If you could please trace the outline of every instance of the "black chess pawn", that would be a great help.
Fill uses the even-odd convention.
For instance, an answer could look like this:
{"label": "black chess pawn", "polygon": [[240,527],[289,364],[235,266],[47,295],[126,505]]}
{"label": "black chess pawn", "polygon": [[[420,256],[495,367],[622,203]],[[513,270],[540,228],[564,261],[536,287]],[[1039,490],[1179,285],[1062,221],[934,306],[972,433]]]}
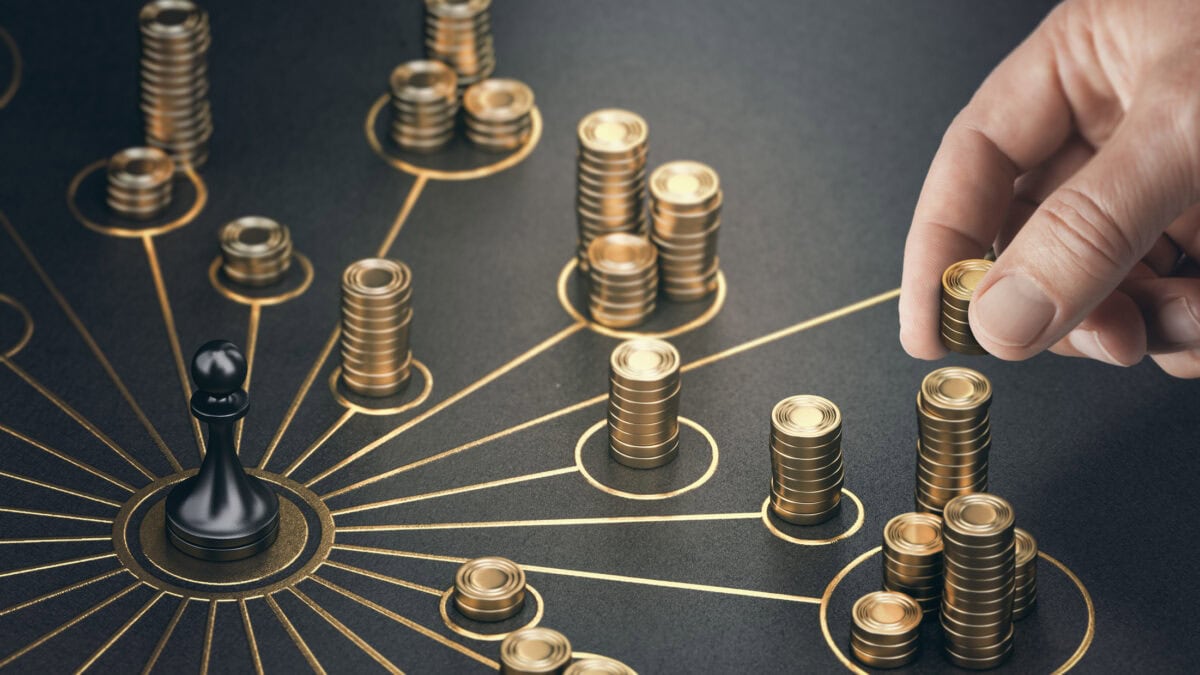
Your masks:
{"label": "black chess pawn", "polygon": [[197,475],[187,479],[172,489],[166,500],[167,537],[177,548],[194,557],[215,561],[238,560],[252,556],[270,547],[279,533],[279,497],[262,481],[245,473],[236,452],[234,433],[236,422],[246,415],[249,406],[248,393],[241,388],[247,373],[246,361],[238,348],[230,341],[216,340],[203,344],[192,360],[192,377],[198,388],[191,398],[191,413],[208,427],[207,452]]}

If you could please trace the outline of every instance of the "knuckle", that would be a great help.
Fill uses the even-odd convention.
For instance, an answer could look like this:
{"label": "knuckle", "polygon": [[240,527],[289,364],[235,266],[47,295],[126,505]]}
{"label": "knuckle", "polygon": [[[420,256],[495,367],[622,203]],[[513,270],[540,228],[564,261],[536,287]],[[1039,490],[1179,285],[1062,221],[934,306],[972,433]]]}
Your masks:
{"label": "knuckle", "polygon": [[1069,188],[1059,190],[1042,204],[1042,212],[1050,221],[1048,232],[1054,244],[1067,254],[1084,272],[1097,277],[1108,277],[1111,269],[1125,270],[1140,258],[1143,244],[1138,237],[1120,224],[1110,211],[1084,192]]}

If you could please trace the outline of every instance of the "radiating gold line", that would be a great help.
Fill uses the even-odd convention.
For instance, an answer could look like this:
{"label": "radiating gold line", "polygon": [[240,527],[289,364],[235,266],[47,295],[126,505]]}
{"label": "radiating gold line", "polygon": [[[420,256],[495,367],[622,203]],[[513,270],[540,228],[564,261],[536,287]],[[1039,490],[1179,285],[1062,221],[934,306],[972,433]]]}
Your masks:
{"label": "radiating gold line", "polygon": [[[252,378],[258,339],[259,327],[261,320],[261,305],[253,302],[250,306],[245,352],[247,371],[243,385],[243,389],[249,393]],[[245,418],[237,420],[235,432],[235,447],[240,456],[240,448]]]}
{"label": "radiating gold line", "polygon": [[0,430],[48,454],[77,468],[104,480],[131,493],[137,492],[132,486],[90,465],[45,444],[12,428],[0,423]]}
{"label": "radiating gold line", "polygon": [[88,669],[139,620],[161,599],[165,596],[165,592],[161,591],[148,601],[128,620],[115,632],[75,671],[76,675],[80,674]]}
{"label": "radiating gold line", "polygon": [[186,608],[191,599],[184,597],[180,601],[176,609],[155,646],[142,671],[142,675],[148,675],[152,670],[168,643]]}
{"label": "radiating gold line", "polygon": [[377,257],[387,257],[387,256],[399,233],[412,211],[428,180],[427,176],[418,174],[397,216],[377,252]]}
{"label": "radiating gold line", "polygon": [[365,653],[387,670],[395,675],[403,675],[403,672],[368,643],[317,603],[295,587],[288,587],[289,591],[307,605],[328,623]]}
{"label": "radiating gold line", "polygon": [[398,586],[422,592],[437,597],[442,596],[442,591],[438,589],[375,572],[343,563],[326,560],[324,565],[364,576]]}
{"label": "radiating gold line", "polygon": [[83,499],[92,501],[120,509],[121,503],[96,496],[82,491],[78,491],[68,488],[45,482],[21,475],[3,471],[0,471],[0,477],[8,478],[12,480],[29,484]]}
{"label": "radiating gold line", "polygon": [[217,599],[210,599],[203,642],[201,659],[199,671],[201,675],[207,675],[210,662],[217,607]]}
{"label": "radiating gold line", "polygon": [[447,398],[355,452],[305,483],[306,487],[310,487],[368,454],[382,445],[437,414],[555,345],[586,327],[586,323],[578,322],[570,325]]}
{"label": "radiating gold line", "polygon": [[14,514],[82,521],[107,524],[112,525],[113,519],[89,516],[84,516],[54,512],[20,508],[0,506],[0,513],[10,513]]}
{"label": "radiating gold line", "polygon": [[11,606],[0,611],[0,617],[60,596],[81,588],[125,572],[125,568],[121,567],[110,571],[75,583],[55,590],[32,599]]}
{"label": "radiating gold line", "polygon": [[80,318],[43,268],[9,220],[0,211],[0,223],[21,252],[23,256],[55,300],[68,319],[72,324],[126,402],[131,408],[142,425],[175,471],[183,471],[181,466],[157,430],[146,415]]}
{"label": "radiating gold line", "polygon": [[749,520],[754,520],[760,517],[760,512],[738,513],[684,514],[678,515],[603,517],[525,520],[461,522],[439,523],[354,526],[337,527],[337,533],[376,531],[406,531],[429,530],[474,529],[585,525],[597,525],[694,521]]}
{"label": "radiating gold line", "polygon": [[79,564],[116,557],[116,552],[105,553],[65,560],[6,571],[0,571],[0,578],[16,576],[51,569]]}
{"label": "radiating gold line", "polygon": [[158,477],[147,469],[94,424],[62,399],[52,392],[36,379],[8,358],[0,356],[0,361],[39,393],[73,420],[150,480],[154,480]]}
{"label": "radiating gold line", "polygon": [[65,536],[61,537],[21,538],[0,539],[0,545],[38,544],[61,543],[76,543],[106,541],[111,541],[112,536],[92,536],[80,537]]}
{"label": "radiating gold line", "polygon": [[137,581],[129,586],[93,606],[87,610],[14,652],[0,661],[0,668],[6,667],[24,655],[91,616],[142,585],[142,581]]}
{"label": "radiating gold line", "polygon": [[284,613],[272,596],[268,594],[263,597],[287,633],[299,650],[313,671],[319,675],[325,675],[326,671],[321,665],[307,644]]}
{"label": "radiating gold line", "polygon": [[[333,517],[341,515],[382,508],[447,496],[547,478],[577,472],[579,467],[574,465],[564,468],[522,475],[498,480],[403,497],[377,502],[348,507],[330,512]],[[338,528],[338,530],[352,531],[356,528]]]}
{"label": "radiating gold line", "polygon": [[11,101],[16,94],[21,82],[23,67],[23,61],[21,53],[15,41],[11,36],[4,28],[0,27],[0,41],[4,42],[8,47],[12,55],[13,63],[13,70],[11,80],[5,91],[0,96],[0,109],[6,107]]}
{"label": "radiating gold line", "polygon": [[191,422],[200,458],[203,459],[205,452],[205,444],[198,419],[190,414],[190,400],[192,392],[187,371],[173,314],[152,236],[142,237],[148,262],[151,270],[159,303],[184,398],[187,417]]}
{"label": "radiating gold line", "polygon": [[257,675],[263,675],[264,671],[254,631],[245,598],[239,598],[238,602],[244,630],[251,653],[252,661],[255,671]]}
{"label": "radiating gold line", "polygon": [[441,635],[414,621],[385,608],[369,600],[320,577],[313,575],[310,579],[348,598],[385,616],[418,633],[458,652],[486,666],[498,670],[500,664],[468,648]]}
{"label": "radiating gold line", "polygon": [[344,412],[328,429],[319,436],[317,440],[304,451],[282,474],[284,477],[290,477],[294,471],[324,444],[330,438],[355,415],[355,410],[349,409]]}

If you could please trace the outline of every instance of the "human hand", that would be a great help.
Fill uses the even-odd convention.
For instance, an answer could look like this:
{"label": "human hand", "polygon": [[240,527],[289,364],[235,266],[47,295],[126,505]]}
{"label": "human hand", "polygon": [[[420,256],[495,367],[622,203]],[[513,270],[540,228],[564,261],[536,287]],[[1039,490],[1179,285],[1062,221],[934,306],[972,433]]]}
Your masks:
{"label": "human hand", "polygon": [[906,243],[900,308],[901,342],[910,355],[931,360],[947,353],[939,340],[940,277],[944,269],[957,260],[980,257],[994,243],[999,258],[973,295],[969,319],[976,340],[997,358],[1023,360],[1045,350],[1128,366],[1149,354],[1166,372],[1179,377],[1200,377],[1200,266],[1200,165],[1200,4],[1192,0],[1065,0],[991,74],[949,127],[928,172]]}

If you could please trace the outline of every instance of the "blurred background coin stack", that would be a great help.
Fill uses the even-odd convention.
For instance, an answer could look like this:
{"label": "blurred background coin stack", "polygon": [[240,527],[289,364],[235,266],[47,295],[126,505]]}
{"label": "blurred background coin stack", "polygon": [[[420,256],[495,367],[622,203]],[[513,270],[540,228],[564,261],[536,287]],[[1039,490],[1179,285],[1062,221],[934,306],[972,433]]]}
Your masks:
{"label": "blurred background coin stack", "polygon": [[347,267],[342,277],[342,308],[341,331],[342,381],[347,388],[360,395],[372,397],[390,396],[404,389],[411,376],[412,355],[409,346],[409,333],[412,319],[411,298],[411,270],[403,263],[383,258],[370,258],[357,261]]}
{"label": "blurred background coin stack", "polygon": [[526,592],[526,580],[524,572],[517,564],[508,559],[497,557],[485,557],[471,560],[460,566],[455,577],[455,605],[462,614],[477,621],[490,622],[502,621],[520,613],[525,604]]}
{"label": "blurred background coin stack", "polygon": [[138,220],[148,220],[162,214],[171,202],[175,166],[169,156],[161,150],[151,147],[131,147],[116,153],[109,161],[107,167],[107,205],[120,216]]}
{"label": "blurred background coin stack", "polygon": [[602,109],[585,116],[578,125],[577,186],[576,209],[577,213],[579,270],[585,274],[588,269],[587,250],[593,239],[606,234],[622,232],[644,235],[647,231],[646,200],[646,164],[648,148],[648,128],[644,119],[634,113],[618,109]]}
{"label": "blurred background coin stack", "polygon": [[459,106],[456,75],[450,67],[440,61],[415,60],[398,65],[389,76],[390,98],[393,114],[390,136],[395,144],[406,151],[431,152],[441,149],[453,138]]}
{"label": "blurred background coin stack", "polygon": [[222,271],[228,278],[241,285],[255,287],[268,286],[281,280],[290,268],[292,261],[293,246],[288,228],[271,219],[258,216],[244,216],[228,223],[220,230],[220,244],[223,261]]}
{"label": "blurred background coin stack", "polygon": [[954,263],[944,271],[942,279],[942,298],[940,328],[941,341],[945,347],[951,351],[963,354],[980,355],[987,353],[975,339],[969,325],[968,312],[970,301],[976,288],[992,265],[992,261],[981,259],[969,259]]}
{"label": "blurred background coin stack", "polygon": [[610,391],[608,401],[608,425],[611,456],[619,463],[630,468],[647,469],[662,466],[674,460],[678,453],[679,438],[680,356],[675,347],[664,341],[653,339],[637,339],[621,343],[612,352],[610,360]]}
{"label": "blurred background coin stack", "polygon": [[916,601],[903,593],[888,591],[876,591],[860,597],[852,607],[851,651],[858,661],[873,668],[895,668],[912,663],[917,658],[919,650],[920,628],[923,618],[922,609]]}
{"label": "blurred background coin stack", "polygon": [[943,514],[944,582],[940,620],[943,631],[943,644],[949,660],[960,667],[975,669],[993,668],[1004,662],[1011,654],[1013,643],[1013,599],[1015,584],[1014,514],[1008,502],[996,495],[977,493],[959,496],[948,503]]}
{"label": "blurred background coin stack", "polygon": [[427,58],[444,62],[456,71],[459,89],[464,89],[470,85],[488,78],[494,72],[496,64],[490,16],[491,0],[425,0],[425,46]]}
{"label": "blurred background coin stack", "polygon": [[540,626],[520,629],[511,633],[500,644],[501,675],[536,675],[553,674],[558,675],[564,672],[572,657],[572,648],[568,639],[560,632]]}
{"label": "blurred background coin stack", "polygon": [[512,79],[487,79],[472,85],[463,93],[462,103],[465,113],[466,133],[469,140],[479,148],[493,152],[507,152],[521,147],[532,135],[532,113],[534,105],[534,93],[525,83]]}
{"label": "blurred background coin stack", "polygon": [[658,287],[657,251],[646,237],[625,233],[614,233],[601,236],[592,241],[588,249],[589,271],[589,308],[591,316],[596,322],[608,327],[625,328],[640,325],[655,311]]}
{"label": "blurred background coin stack", "polygon": [[165,150],[172,157],[178,171],[187,166],[198,168],[206,162],[212,129],[211,109],[208,98],[207,54],[211,41],[208,14],[189,0],[154,0],[143,7],[139,16],[141,39],[141,107],[144,115],[146,144]]}
{"label": "blurred background coin stack", "polygon": [[1036,602],[1037,592],[1037,567],[1038,549],[1036,541],[1030,533],[1021,528],[1015,528],[1015,587],[1013,603],[1013,620],[1020,620],[1033,611]]}
{"label": "blurred background coin stack", "polygon": [[668,298],[675,301],[692,301],[704,298],[716,289],[718,272],[717,241],[723,197],[717,173],[707,165],[691,161],[673,161],[658,167],[651,175],[648,183],[650,197],[651,237],[659,250],[660,268],[660,286]]}
{"label": "blurred background coin stack", "polygon": [[635,671],[623,663],[606,657],[594,656],[588,656],[575,661],[564,671],[564,675],[634,675]]}
{"label": "blurred background coin stack", "polygon": [[883,540],[883,589],[907,594],[917,602],[926,616],[936,616],[940,603],[942,588],[943,545],[941,535],[942,521],[940,517],[931,513],[913,512],[896,515],[885,525]]}
{"label": "blurred background coin stack", "polygon": [[781,400],[772,410],[770,442],[772,474],[770,499],[774,513],[787,522],[799,525],[812,525],[827,521],[836,515],[840,509],[844,474],[842,451],[842,419],[839,407],[821,396],[798,395]]}
{"label": "blurred background coin stack", "polygon": [[988,486],[988,459],[991,443],[989,410],[991,401],[991,383],[982,373],[962,367],[946,367],[931,372],[924,379],[917,397],[918,444],[915,499],[918,510],[940,513],[949,500],[961,494],[986,491]]}

